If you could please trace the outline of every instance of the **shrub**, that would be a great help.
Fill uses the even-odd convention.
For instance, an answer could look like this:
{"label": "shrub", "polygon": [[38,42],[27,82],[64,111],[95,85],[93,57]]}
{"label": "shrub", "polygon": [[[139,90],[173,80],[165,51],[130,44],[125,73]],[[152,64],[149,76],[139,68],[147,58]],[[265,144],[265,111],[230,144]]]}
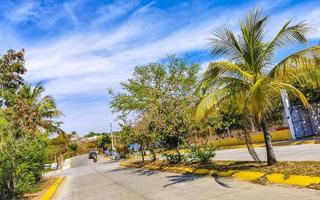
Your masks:
{"label": "shrub", "polygon": [[75,143],[70,143],[68,146],[68,147],[71,151],[76,152],[78,149],[78,145]]}
{"label": "shrub", "polygon": [[183,155],[173,154],[163,154],[163,155],[165,158],[169,163],[170,164],[177,164],[184,160],[184,156]]}
{"label": "shrub", "polygon": [[127,158],[130,152],[129,148],[125,145],[122,145],[118,144],[120,145],[115,145],[115,149],[119,154],[121,158]]}
{"label": "shrub", "polygon": [[187,161],[193,163],[200,163],[204,164],[208,163],[211,159],[215,157],[215,151],[217,150],[216,146],[210,145],[194,145],[189,149],[191,150],[189,154],[187,156]]}
{"label": "shrub", "polygon": [[6,135],[6,137],[1,137],[5,135],[0,135],[1,144],[0,147],[0,189],[2,193],[3,199],[11,199],[15,197],[17,198],[21,197],[24,193],[28,192],[32,192],[39,188],[39,183],[41,179],[43,170],[43,165],[47,158],[47,152],[45,151],[47,143],[46,136],[37,135],[36,137],[30,136],[25,136],[22,138],[17,139],[10,135]]}

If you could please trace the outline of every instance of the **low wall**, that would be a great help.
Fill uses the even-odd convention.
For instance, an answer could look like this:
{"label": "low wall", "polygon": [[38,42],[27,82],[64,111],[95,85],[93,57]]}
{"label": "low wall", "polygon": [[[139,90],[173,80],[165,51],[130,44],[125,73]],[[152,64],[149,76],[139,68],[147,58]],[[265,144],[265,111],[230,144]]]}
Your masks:
{"label": "low wall", "polygon": [[[213,140],[210,141],[211,143],[216,145],[219,146],[225,146],[240,145],[245,144],[245,139],[243,138],[239,138],[233,137],[235,138],[228,138]],[[291,135],[289,129],[283,129],[285,130],[274,131],[270,131],[272,139],[272,141],[280,141],[291,140]],[[251,137],[252,143],[264,143],[264,137],[262,132],[258,133],[251,134]]]}

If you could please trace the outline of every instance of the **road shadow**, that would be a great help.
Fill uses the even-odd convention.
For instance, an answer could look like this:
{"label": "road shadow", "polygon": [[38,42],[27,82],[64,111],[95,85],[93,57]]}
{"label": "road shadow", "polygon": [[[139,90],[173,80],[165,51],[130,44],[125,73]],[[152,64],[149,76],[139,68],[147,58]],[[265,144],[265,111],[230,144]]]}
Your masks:
{"label": "road shadow", "polygon": [[135,169],[131,171],[131,174],[133,174],[141,176],[148,176],[155,175],[159,173],[158,171],[154,171],[142,169]]}
{"label": "road shadow", "polygon": [[98,164],[102,164],[100,165],[107,164],[118,163],[122,161],[120,160],[103,160],[97,163]]}
{"label": "road shadow", "polygon": [[110,172],[122,172],[129,171],[133,170],[129,168],[124,168],[120,167],[122,168],[118,168],[110,170],[108,171]]}
{"label": "road shadow", "polygon": [[109,171],[112,172],[131,172],[129,173],[141,176],[148,176],[155,175],[159,173],[158,171],[153,171],[144,169],[140,169],[124,168],[117,168]]}
{"label": "road shadow", "polygon": [[227,188],[231,188],[232,187],[227,184],[220,178],[216,176],[213,176],[214,179],[216,183],[223,187]]}
{"label": "road shadow", "polygon": [[201,178],[201,176],[192,174],[177,174],[179,175],[175,175],[167,176],[168,180],[169,178],[170,183],[163,186],[165,188],[169,186],[170,186],[181,183],[194,181],[195,180],[199,178]]}

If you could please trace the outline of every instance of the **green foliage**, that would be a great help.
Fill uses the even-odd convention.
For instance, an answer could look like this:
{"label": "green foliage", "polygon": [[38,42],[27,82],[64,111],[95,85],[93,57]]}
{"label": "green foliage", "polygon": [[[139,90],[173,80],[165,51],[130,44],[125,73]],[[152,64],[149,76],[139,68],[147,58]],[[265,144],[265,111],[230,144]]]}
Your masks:
{"label": "green foliage", "polygon": [[171,164],[177,164],[183,161],[184,160],[184,156],[183,155],[175,154],[163,154],[163,155],[170,165]]}
{"label": "green foliage", "polygon": [[106,148],[109,143],[110,145],[112,141],[111,140],[111,136],[108,134],[103,134],[100,138],[98,142],[98,146],[101,150],[102,149]]}
{"label": "green foliage", "polygon": [[19,194],[21,194],[25,192],[29,192],[33,190],[36,185],[38,184],[42,177],[43,165],[47,159],[47,152],[43,150],[46,149],[47,143],[47,138],[43,136],[35,137],[30,137],[24,141],[24,146],[20,148],[19,154],[17,159],[19,163],[16,170],[16,175],[17,179],[15,191]]}
{"label": "green foliage", "polygon": [[[27,70],[26,69],[24,65],[24,50],[17,52],[14,50],[10,50],[1,58],[0,59],[0,96],[4,96],[6,100],[10,97],[10,94],[15,92],[23,83],[24,81],[22,75],[24,75]],[[0,106],[1,105],[7,102],[0,102]]]}
{"label": "green foliage", "polygon": [[[320,95],[319,88],[315,88],[310,84],[303,83],[305,84],[297,83],[297,82],[293,84],[294,86],[304,93],[310,104],[311,103],[319,103],[320,101]],[[290,104],[293,105],[301,105],[301,101],[296,97],[291,95],[290,98]],[[320,69],[319,70],[320,72]]]}
{"label": "green foliage", "polygon": [[30,192],[36,187],[40,180],[42,176],[43,166],[47,158],[46,145],[47,147],[47,137],[44,135],[39,135],[35,137],[28,135],[22,138],[17,138],[11,134],[13,126],[10,122],[6,121],[2,118],[1,128],[0,133],[0,150],[0,181],[1,179],[0,185],[8,199],[13,198],[13,196],[18,196],[26,192]]}
{"label": "green foliage", "polygon": [[217,149],[215,146],[211,145],[192,145],[190,148],[190,153],[185,157],[187,157],[187,161],[191,163],[199,163],[204,164],[208,163],[211,159],[215,157],[215,152]]}
{"label": "green foliage", "polygon": [[82,137],[89,137],[100,136],[105,133],[100,133],[92,132],[92,131],[87,134]]}
{"label": "green foliage", "polygon": [[128,158],[128,156],[130,152],[127,145],[123,145],[119,144],[121,145],[115,145],[115,149],[119,154],[121,159],[122,158]]}
{"label": "green foliage", "polygon": [[54,99],[49,96],[43,96],[44,88],[40,85],[32,86],[24,82],[22,75],[26,72],[24,65],[23,51],[17,52],[11,50],[0,58],[0,107],[1,105],[0,114],[0,191],[1,199],[5,199],[20,198],[26,192],[30,192],[37,188],[42,177],[43,165],[47,160],[47,156],[48,134],[55,132],[62,132],[60,128],[60,123],[52,119],[58,117],[63,113],[57,110]]}
{"label": "green foliage", "polygon": [[[229,27],[221,26],[214,30],[210,39],[211,47],[211,54],[214,56],[224,56],[228,61],[219,61],[210,63],[203,76],[202,83],[202,89],[204,92],[204,96],[198,105],[196,112],[196,117],[199,121],[205,118],[222,104],[226,102],[231,102],[243,109],[243,113],[252,117],[261,124],[266,140],[266,148],[268,156],[268,164],[273,164],[275,160],[267,126],[265,121],[266,117],[274,108],[274,99],[278,96],[280,96],[281,90],[286,90],[293,95],[299,98],[304,105],[308,104],[307,99],[301,91],[292,85],[289,80],[296,79],[301,82],[311,80],[314,87],[320,79],[318,66],[319,60],[313,58],[320,53],[320,46],[315,46],[291,55],[276,64],[271,66],[274,61],[275,52],[280,48],[295,44],[303,44],[307,42],[306,35],[310,31],[310,27],[304,22],[294,24],[290,21],[286,22],[275,36],[269,41],[266,40],[266,32],[265,28],[268,22],[269,15],[258,9],[254,9],[247,14],[240,22],[239,26],[240,30],[237,35]],[[311,75],[308,71],[316,72]]]}
{"label": "green foliage", "polygon": [[265,14],[262,10],[257,9],[250,12],[240,24],[241,33],[237,36],[227,27],[220,27],[215,30],[211,39],[212,51],[212,55],[222,55],[227,57],[229,61],[222,61],[210,63],[203,77],[202,84],[206,95],[200,103],[197,110],[197,114],[198,118],[204,118],[208,111],[211,112],[216,106],[222,102],[230,101],[246,109],[246,111],[257,117],[259,122],[264,116],[269,114],[273,107],[273,101],[276,96],[280,96],[281,89],[284,89],[296,96],[305,104],[307,103],[305,96],[299,90],[288,83],[284,78],[287,75],[279,76],[275,74],[282,72],[287,65],[283,61],[274,65],[272,71],[268,70],[269,65],[272,61],[275,52],[278,48],[292,44],[306,43],[306,34],[309,29],[308,25],[304,23],[300,23],[295,25],[291,25],[291,21],[285,24],[282,28],[271,41],[265,41],[265,27],[268,21],[269,16]]}
{"label": "green foliage", "polygon": [[68,146],[68,147],[71,151],[76,152],[78,149],[78,145],[75,143],[70,143]]}
{"label": "green foliage", "polygon": [[164,145],[161,147],[168,148],[166,147],[177,149],[180,141],[185,141],[188,133],[190,132],[193,126],[191,122],[192,108],[195,104],[198,98],[195,94],[197,87],[197,75],[199,71],[199,64],[188,63],[182,59],[172,56],[170,56],[165,63],[153,63],[142,66],[137,66],[132,77],[126,82],[121,83],[124,93],[115,94],[111,91],[109,92],[112,96],[111,106],[114,111],[119,113],[124,123],[123,127],[128,130],[121,131],[126,138],[131,142],[139,144],[152,152],[155,158],[154,149],[159,148],[159,144],[166,144],[167,141],[172,141],[170,145]]}

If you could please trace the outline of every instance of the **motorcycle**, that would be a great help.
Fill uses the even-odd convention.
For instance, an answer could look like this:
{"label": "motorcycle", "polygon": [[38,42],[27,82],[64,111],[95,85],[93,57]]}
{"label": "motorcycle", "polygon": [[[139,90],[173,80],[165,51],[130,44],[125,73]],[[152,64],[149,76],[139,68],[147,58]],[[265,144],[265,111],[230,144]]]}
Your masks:
{"label": "motorcycle", "polygon": [[89,153],[89,155],[88,159],[93,159],[94,163],[96,163],[98,158],[97,155],[98,154],[94,151],[93,151]]}

